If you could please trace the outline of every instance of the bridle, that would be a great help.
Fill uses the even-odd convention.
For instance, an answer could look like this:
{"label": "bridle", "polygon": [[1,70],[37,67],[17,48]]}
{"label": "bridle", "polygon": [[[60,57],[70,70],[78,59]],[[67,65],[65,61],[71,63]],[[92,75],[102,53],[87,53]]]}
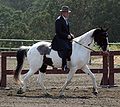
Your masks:
{"label": "bridle", "polygon": [[[93,49],[82,44],[78,42],[73,39],[72,41],[73,41],[78,44],[91,51],[95,52],[97,51]],[[89,46],[91,43],[88,45]],[[106,33],[106,32],[105,31],[105,33]],[[108,36],[108,33],[107,34]]]}
{"label": "bridle", "polygon": [[73,39],[74,42],[84,47],[89,50],[94,51],[92,52],[96,52],[97,51],[93,49],[82,44],[74,40]]}

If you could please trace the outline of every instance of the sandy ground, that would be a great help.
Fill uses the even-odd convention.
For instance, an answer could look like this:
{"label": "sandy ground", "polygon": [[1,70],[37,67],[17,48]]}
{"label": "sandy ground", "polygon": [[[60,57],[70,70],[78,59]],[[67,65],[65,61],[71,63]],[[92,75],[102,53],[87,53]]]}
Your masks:
{"label": "sandy ground", "polygon": [[[98,87],[99,94],[96,96],[92,94],[92,82],[89,76],[85,74],[75,74],[75,75],[72,80],[68,87],[66,88],[65,92],[65,96],[61,98],[60,96],[59,98],[59,91],[66,79],[66,75],[64,74],[56,74],[58,75],[51,74],[47,74],[46,77],[45,81],[44,81],[48,91],[52,96],[48,97],[44,96],[43,92],[42,91],[37,82],[37,75],[35,75],[29,79],[28,86],[26,93],[19,95],[17,93],[18,88],[19,90],[19,85],[16,85],[13,80],[13,78],[12,76],[8,76],[7,83],[7,87],[11,88],[9,90],[5,89],[0,89],[0,107],[63,107],[61,106],[66,107],[120,107],[120,87],[106,88],[104,88]],[[99,87],[102,75],[100,74],[96,74],[97,82]],[[120,85],[120,73],[118,76],[118,74],[114,77],[118,79],[115,81],[117,85]]]}
{"label": "sandy ground", "polygon": [[[84,74],[75,74],[71,82],[68,86],[65,91],[65,96],[61,98],[60,96],[59,98],[59,91],[64,83],[66,79],[67,74],[56,74],[58,75],[52,74],[47,74],[44,82],[46,87],[47,87],[48,92],[53,96],[48,97],[44,95],[38,83],[37,82],[37,76],[39,75],[35,75],[31,77],[27,85],[28,87],[26,93],[22,94],[23,95],[18,95],[17,92],[19,88],[19,85],[16,85],[13,79],[13,76],[11,75],[7,76],[7,87],[9,87],[8,89],[4,89],[0,88],[0,107],[120,107],[120,74],[115,74],[115,82],[118,87],[106,88],[101,88],[99,85],[101,81],[102,75],[103,74],[95,74],[98,86],[98,90],[99,92],[97,96],[93,95],[92,92],[92,83],[91,79],[88,75]],[[8,70],[10,68],[15,69],[15,64],[17,63],[13,63],[13,65],[10,64],[12,63],[8,61],[8,67],[7,65]],[[97,61],[99,59],[93,61],[92,63],[97,63],[101,61]],[[119,67],[119,65],[116,66]],[[100,67],[101,69],[101,64]]]}

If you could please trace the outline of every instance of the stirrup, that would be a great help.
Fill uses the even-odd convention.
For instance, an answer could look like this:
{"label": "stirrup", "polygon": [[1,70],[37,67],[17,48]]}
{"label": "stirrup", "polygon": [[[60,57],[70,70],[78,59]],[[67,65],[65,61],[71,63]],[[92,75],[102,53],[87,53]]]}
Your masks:
{"label": "stirrup", "polygon": [[70,71],[69,67],[68,69],[66,64],[63,68],[62,66],[62,70],[65,72],[69,72]]}

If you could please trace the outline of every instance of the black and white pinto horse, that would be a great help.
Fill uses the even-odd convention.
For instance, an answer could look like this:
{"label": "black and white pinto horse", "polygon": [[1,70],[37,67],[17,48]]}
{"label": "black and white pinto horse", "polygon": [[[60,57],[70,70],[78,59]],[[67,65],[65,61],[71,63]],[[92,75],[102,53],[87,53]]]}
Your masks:
{"label": "black and white pinto horse", "polygon": [[[48,93],[45,86],[44,85],[43,80],[45,76],[45,72],[48,64],[49,65],[53,66],[56,68],[60,68],[62,64],[62,60],[61,59],[58,55],[57,51],[55,51],[52,49],[50,49],[50,47],[51,43],[42,41],[43,42],[39,42],[30,47],[24,46],[21,47],[17,52],[17,65],[14,76],[15,80],[21,84],[21,88],[22,92],[25,92],[28,79],[36,72],[39,70],[39,74],[38,81],[39,82],[43,92],[44,92],[45,95],[48,95]],[[90,57],[91,50],[87,49],[90,48],[92,48],[95,42],[103,51],[101,51],[107,53],[108,37],[108,35],[107,30],[103,30],[102,28],[97,28],[89,31],[81,36],[74,38],[72,45],[72,50],[71,61],[68,62],[68,66],[70,69],[69,74],[68,72],[67,78],[63,86],[60,91],[59,95],[64,95],[64,91],[66,87],[70,82],[77,69],[81,69],[82,70],[91,77],[93,84],[93,93],[96,94],[98,93],[96,81],[95,75],[93,74],[87,65],[89,61]],[[23,63],[25,56],[27,56],[27,58],[29,65],[29,71],[24,75],[22,81],[21,78],[21,71]],[[87,48],[83,47],[85,46],[89,48]],[[79,43],[76,43],[77,42]],[[81,44],[83,45],[80,45]]]}

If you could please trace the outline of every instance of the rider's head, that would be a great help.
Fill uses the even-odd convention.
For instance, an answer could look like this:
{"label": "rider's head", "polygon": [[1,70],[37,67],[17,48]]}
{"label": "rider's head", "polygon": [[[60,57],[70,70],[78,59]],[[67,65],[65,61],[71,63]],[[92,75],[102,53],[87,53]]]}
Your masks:
{"label": "rider's head", "polygon": [[61,16],[62,15],[66,18],[70,17],[69,16],[69,13],[72,11],[70,11],[68,6],[62,6],[60,12],[61,12]]}

